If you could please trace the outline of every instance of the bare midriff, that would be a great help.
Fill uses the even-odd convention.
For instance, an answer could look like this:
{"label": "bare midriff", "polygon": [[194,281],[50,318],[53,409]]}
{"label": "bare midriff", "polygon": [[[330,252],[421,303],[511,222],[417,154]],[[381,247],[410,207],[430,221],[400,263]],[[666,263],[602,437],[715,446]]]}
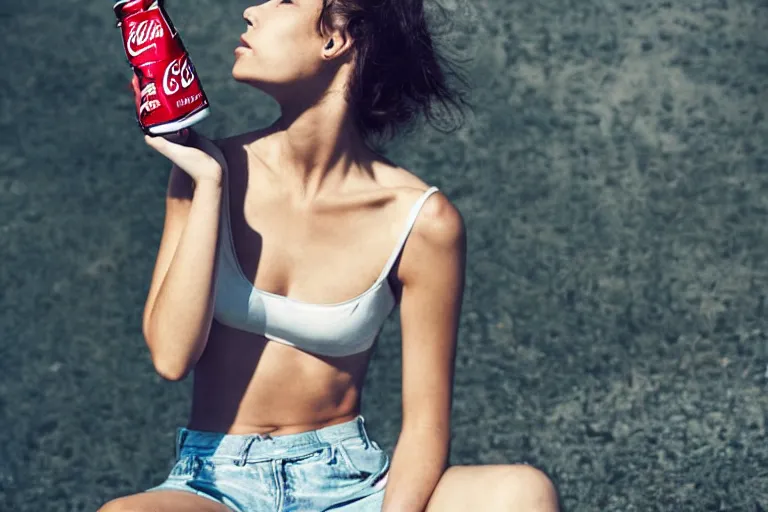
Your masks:
{"label": "bare midriff", "polygon": [[191,429],[236,434],[268,434],[275,436],[303,432],[352,420],[359,414],[361,391],[371,351],[344,357],[333,358],[315,355],[266,339],[261,336],[224,326],[214,320],[206,349],[195,367],[194,376],[192,409],[187,427]]}

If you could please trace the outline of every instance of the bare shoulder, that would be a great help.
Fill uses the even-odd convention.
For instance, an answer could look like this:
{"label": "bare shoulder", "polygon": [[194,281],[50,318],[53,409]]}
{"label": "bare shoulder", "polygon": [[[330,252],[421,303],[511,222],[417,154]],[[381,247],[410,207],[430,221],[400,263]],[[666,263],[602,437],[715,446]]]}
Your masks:
{"label": "bare shoulder", "polygon": [[441,192],[437,192],[426,201],[414,226],[413,230],[420,238],[424,238],[427,243],[442,248],[454,247],[462,241],[465,235],[465,226],[463,218],[457,207]]}
{"label": "bare shoulder", "polygon": [[438,191],[430,196],[423,205],[415,222],[410,235],[411,253],[423,256],[422,261],[434,260],[434,258],[448,257],[450,258],[462,254],[465,250],[466,233],[464,220],[459,210],[442,192]]}
{"label": "bare shoulder", "polygon": [[425,283],[448,282],[447,276],[460,276],[463,272],[466,255],[466,232],[464,220],[458,208],[442,193],[438,191],[429,196],[421,208],[407,240],[398,270],[398,278],[403,284],[420,286]]}
{"label": "bare shoulder", "polygon": [[[439,191],[431,195],[421,207],[409,237],[409,244],[413,252],[428,251],[463,251],[465,243],[465,225],[463,217],[458,209],[445,194]],[[410,207],[431,187],[414,174],[406,169],[399,167],[392,167],[381,172],[383,184],[400,191],[405,206]]]}

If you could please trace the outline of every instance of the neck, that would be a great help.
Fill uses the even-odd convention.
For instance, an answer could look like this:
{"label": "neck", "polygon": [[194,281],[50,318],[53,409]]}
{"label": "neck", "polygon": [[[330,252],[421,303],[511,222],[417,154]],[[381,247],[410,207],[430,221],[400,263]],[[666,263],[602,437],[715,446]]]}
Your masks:
{"label": "neck", "polygon": [[339,97],[327,96],[308,108],[292,108],[287,105],[281,105],[281,115],[272,128],[274,144],[270,159],[297,203],[308,203],[322,195],[336,192],[350,174],[360,172],[366,161],[370,160],[372,152],[363,141],[355,127],[346,104]]}

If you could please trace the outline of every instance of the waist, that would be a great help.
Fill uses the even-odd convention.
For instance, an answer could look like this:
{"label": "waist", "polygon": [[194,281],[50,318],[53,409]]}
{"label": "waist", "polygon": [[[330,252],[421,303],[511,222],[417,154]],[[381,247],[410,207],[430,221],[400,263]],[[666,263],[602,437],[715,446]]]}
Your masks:
{"label": "waist", "polygon": [[322,449],[332,444],[353,438],[359,438],[366,444],[370,443],[363,416],[358,414],[353,419],[315,429],[294,433],[277,435],[269,434],[232,434],[201,430],[185,427],[177,429],[176,440],[176,458],[190,454],[198,456],[237,459],[243,462],[255,462],[283,458],[295,457]]}
{"label": "waist", "polygon": [[194,404],[185,429],[195,430],[234,435],[267,435],[275,437],[294,434],[324,428],[335,424],[353,420],[360,414],[359,403],[348,409],[323,411],[322,414],[314,411],[302,410],[279,411],[269,410],[266,414],[248,410],[232,414],[225,414],[221,411],[201,407]]}

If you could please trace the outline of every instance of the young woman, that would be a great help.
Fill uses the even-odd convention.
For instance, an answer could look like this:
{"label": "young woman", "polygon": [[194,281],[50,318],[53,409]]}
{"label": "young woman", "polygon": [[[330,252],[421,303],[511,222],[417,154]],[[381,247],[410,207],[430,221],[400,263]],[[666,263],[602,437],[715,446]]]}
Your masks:
{"label": "young woman", "polygon": [[[167,380],[181,380],[194,368],[193,404],[187,426],[177,430],[177,461],[165,482],[145,492],[112,500],[100,512],[269,511],[557,511],[556,489],[544,473],[528,465],[448,467],[454,355],[464,282],[465,236],[461,215],[443,194],[372,150],[369,141],[405,126],[421,111],[429,115],[434,102],[461,107],[462,99],[448,88],[426,27],[422,0],[267,0],[244,10],[246,29],[236,53],[232,76],[271,95],[280,105],[282,115],[271,127],[213,142],[191,132],[186,139],[146,138],[146,143],[173,162],[166,202],[166,219],[143,318],[143,331],[156,370]],[[402,324],[402,427],[392,459],[368,436],[360,410],[361,390],[373,345],[385,319],[399,304]]]}

